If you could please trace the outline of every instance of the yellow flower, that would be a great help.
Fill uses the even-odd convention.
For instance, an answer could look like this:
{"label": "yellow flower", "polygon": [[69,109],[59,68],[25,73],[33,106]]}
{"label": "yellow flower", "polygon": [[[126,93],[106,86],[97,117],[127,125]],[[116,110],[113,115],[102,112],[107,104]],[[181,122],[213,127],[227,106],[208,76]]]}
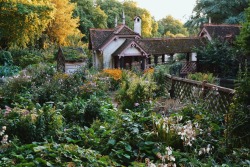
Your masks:
{"label": "yellow flower", "polygon": [[150,74],[154,73],[154,68],[149,68],[144,71],[145,75],[146,73],[150,73]]}
{"label": "yellow flower", "polygon": [[118,69],[104,69],[103,72],[107,74],[113,78],[115,80],[120,80],[122,76],[122,70]]}

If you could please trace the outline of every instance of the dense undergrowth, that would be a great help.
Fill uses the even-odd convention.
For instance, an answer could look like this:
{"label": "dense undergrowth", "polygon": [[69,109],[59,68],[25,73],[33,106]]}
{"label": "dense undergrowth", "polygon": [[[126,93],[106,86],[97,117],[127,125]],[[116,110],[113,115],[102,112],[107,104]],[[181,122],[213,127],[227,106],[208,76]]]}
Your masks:
{"label": "dense undergrowth", "polygon": [[[237,91],[241,93],[248,91],[248,94],[238,95],[233,102],[229,111],[222,113],[211,113],[205,106],[203,101],[197,97],[197,101],[192,103],[181,103],[177,100],[172,101],[164,87],[164,72],[159,68],[142,73],[123,70],[108,70],[99,72],[89,69],[82,69],[75,73],[70,75],[56,72],[55,67],[42,64],[29,66],[18,75],[7,78],[1,86],[0,93],[1,98],[0,123],[1,130],[0,135],[2,140],[0,146],[0,166],[66,166],[70,167],[79,166],[91,167],[108,166],[151,166],[155,164],[169,166],[250,166],[249,135],[249,72],[242,73]],[[115,99],[118,104],[117,108],[113,105],[111,95],[115,93]],[[179,107],[159,108],[162,101],[166,105]],[[239,130],[244,130],[244,133],[239,133]],[[239,121],[241,126],[237,126]]]}

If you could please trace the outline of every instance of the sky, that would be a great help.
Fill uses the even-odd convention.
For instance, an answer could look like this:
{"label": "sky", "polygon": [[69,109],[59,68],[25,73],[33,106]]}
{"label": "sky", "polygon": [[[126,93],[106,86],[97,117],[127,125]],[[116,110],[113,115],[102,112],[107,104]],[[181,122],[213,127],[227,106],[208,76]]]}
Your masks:
{"label": "sky", "polygon": [[167,16],[168,15],[170,15],[184,23],[186,22],[191,15],[192,13],[192,11],[196,3],[196,0],[132,0],[136,2],[138,2],[137,3],[139,7],[147,9],[151,14],[153,16],[154,16],[157,21]]}

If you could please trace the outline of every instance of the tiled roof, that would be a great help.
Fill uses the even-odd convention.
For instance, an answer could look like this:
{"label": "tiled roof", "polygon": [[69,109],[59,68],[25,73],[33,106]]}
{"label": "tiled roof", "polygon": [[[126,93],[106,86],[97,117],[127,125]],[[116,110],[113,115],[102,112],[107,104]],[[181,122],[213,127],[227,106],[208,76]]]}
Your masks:
{"label": "tiled roof", "polygon": [[205,24],[204,23],[203,28],[199,34],[201,33],[203,29],[207,29],[206,30],[212,38],[220,38],[224,39],[224,38],[229,36],[234,38],[236,36],[240,34],[241,25],[240,27],[240,25],[236,25],[220,24],[219,25],[213,24]]}
{"label": "tiled roof", "polygon": [[127,26],[125,25],[119,25],[115,28],[114,32],[115,34],[124,35],[137,35],[139,34],[135,32]]}
{"label": "tiled roof", "polygon": [[105,43],[110,41],[113,37],[117,35],[117,36],[121,35],[120,36],[126,35],[131,36],[136,36],[139,34],[137,33],[136,33],[131,29],[127,26],[125,25],[119,25],[113,29],[90,29],[90,36],[89,49],[97,50],[98,49],[102,47]]}
{"label": "tiled roof", "polygon": [[120,54],[123,50],[127,48],[129,44],[131,44],[133,41],[149,55],[160,55],[165,54],[184,53],[189,53],[194,51],[192,50],[196,47],[197,47],[201,46],[205,44],[205,41],[203,39],[196,37],[198,38],[193,38],[195,37],[191,38],[164,38],[166,39],[160,38],[141,39],[133,40],[126,40],[112,55],[116,56]]}
{"label": "tiled roof", "polygon": [[90,34],[89,49],[93,49],[94,50],[100,46],[114,31],[113,29],[90,29]]}
{"label": "tiled roof", "polygon": [[155,55],[160,54],[164,54],[185,53],[192,52],[193,50],[193,48],[198,47],[202,45],[204,45],[204,41],[199,38],[169,38],[161,39],[157,38],[153,38],[149,39],[140,39],[135,41],[149,54]]}

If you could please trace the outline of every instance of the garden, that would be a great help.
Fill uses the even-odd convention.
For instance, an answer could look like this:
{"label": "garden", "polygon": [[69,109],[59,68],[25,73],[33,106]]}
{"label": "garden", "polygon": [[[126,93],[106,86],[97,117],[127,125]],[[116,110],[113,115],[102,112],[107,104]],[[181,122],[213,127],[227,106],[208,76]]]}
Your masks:
{"label": "garden", "polygon": [[[168,72],[164,66],[158,66],[144,71],[113,69],[107,69],[99,71],[85,66],[73,74],[57,73],[55,65],[50,63],[49,56],[41,56],[47,63],[38,63],[36,59],[40,56],[30,56],[29,61],[36,62],[31,65],[25,65],[28,61],[22,60],[28,58],[31,51],[27,52],[27,56],[16,60],[12,56],[19,55],[12,50],[12,55],[3,50],[1,58],[5,68],[11,67],[15,70],[7,69],[5,75],[10,77],[2,78],[0,93],[0,141],[0,166],[4,167],[17,166],[23,167],[34,166],[100,167],[113,166],[148,166],[152,167],[157,166],[171,167],[178,166],[220,166],[225,167],[250,165],[249,112],[249,95],[250,77],[247,69],[239,72],[237,79],[236,93],[228,110],[224,112],[212,112],[207,108],[203,99],[198,96],[194,101],[171,99],[166,86],[165,76]],[[196,78],[211,77],[210,74],[197,74]],[[24,66],[23,70],[18,69],[20,65]],[[17,68],[13,62],[19,62]]]}
{"label": "garden", "polygon": [[[197,0],[192,14],[185,24],[170,16],[162,16],[161,20],[156,21],[147,9],[139,7],[134,1],[102,0],[4,0],[0,2],[0,145],[0,167],[7,167],[148,167],[250,167],[250,75],[249,71],[250,53],[250,6],[247,0],[236,1],[220,0]],[[168,88],[174,83],[169,79],[177,78],[187,55],[179,54],[175,60],[166,65],[156,65],[144,71],[136,69],[127,70],[121,69],[110,69],[98,70],[93,68],[92,54],[90,52],[90,28],[107,30],[106,35],[98,35],[97,43],[103,44],[99,37],[109,35],[109,31],[114,28],[114,21],[123,19],[124,10],[126,14],[126,25],[132,28],[135,15],[142,17],[142,37],[148,38],[191,37],[197,36],[201,27],[210,20],[215,24],[238,24],[242,26],[239,33],[223,33],[226,39],[220,38],[205,42],[200,48],[191,48],[197,55],[197,69],[200,73],[189,74],[186,78],[201,81],[205,84],[217,84],[220,78],[227,80],[236,80],[233,84],[234,90],[228,105],[224,110],[211,110],[208,106],[215,106],[207,101],[205,94],[213,94],[215,98],[211,100],[215,101],[220,94],[217,89],[206,89],[193,87],[187,94],[192,96],[192,100],[184,97],[185,89],[179,85],[179,96],[174,96],[173,89]],[[83,55],[79,57],[77,53],[67,52],[68,57],[62,57],[61,64],[68,58],[72,62],[80,59],[87,62],[85,66],[70,74],[59,72],[56,61],[59,46],[73,48],[83,48]],[[225,97],[222,102],[228,101]],[[220,100],[217,104],[223,104]]]}

